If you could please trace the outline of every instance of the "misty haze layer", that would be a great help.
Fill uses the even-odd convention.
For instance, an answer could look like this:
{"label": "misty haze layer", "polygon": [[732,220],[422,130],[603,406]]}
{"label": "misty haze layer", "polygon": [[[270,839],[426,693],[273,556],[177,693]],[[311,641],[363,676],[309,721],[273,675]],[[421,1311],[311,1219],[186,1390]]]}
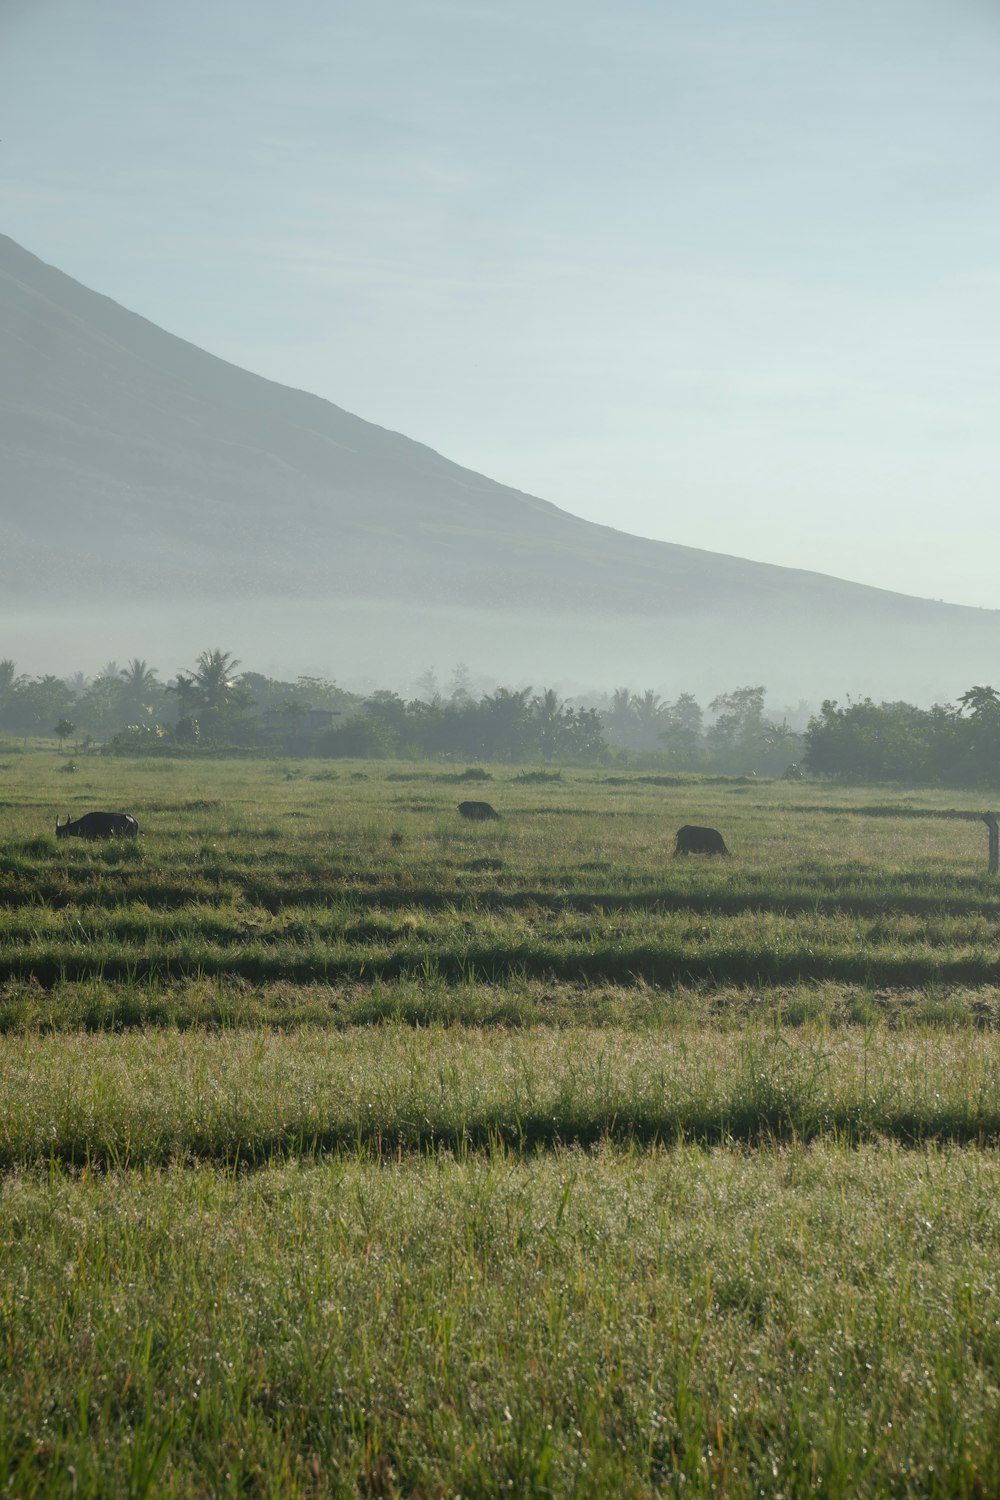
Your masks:
{"label": "misty haze layer", "polygon": [[39,261],[0,236],[0,440],[5,544],[0,555],[0,647],[29,670],[88,669],[110,655],[140,654],[169,672],[210,644],[237,651],[247,667],[284,674],[308,671],[401,684],[425,667],[462,660],[495,678],[588,684],[654,683],[669,690],[717,690],[742,682],[761,682],[778,695],[812,697],[864,692],[929,700],[994,677],[1000,653],[1000,614],[933,603],[808,573],[638,538],[576,518],[545,501],[501,485],[318,398],[251,375],[168,334]]}

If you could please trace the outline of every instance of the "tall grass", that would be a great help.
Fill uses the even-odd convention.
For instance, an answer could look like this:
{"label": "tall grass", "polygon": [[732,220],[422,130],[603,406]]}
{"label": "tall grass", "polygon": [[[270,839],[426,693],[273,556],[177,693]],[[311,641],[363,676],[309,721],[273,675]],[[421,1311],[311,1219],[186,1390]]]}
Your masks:
{"label": "tall grass", "polygon": [[0,1040],[0,1167],[158,1165],[184,1159],[252,1163],[301,1153],[360,1151],[389,1159],[402,1152],[485,1148],[499,1141],[514,1151],[613,1140],[646,1145],[682,1141],[762,1143],[827,1137],[855,1143],[881,1137],[912,1143],[934,1139],[994,1143],[1000,1136],[1000,1040],[994,1032],[901,1033],[750,1026],[723,1032],[694,1028],[665,1035],[576,1028],[506,1033],[389,1027],[373,1031],[201,1032],[6,1038]]}
{"label": "tall grass", "polygon": [[660,1495],[976,1496],[998,1493],[998,1163],[992,1154],[822,1145],[759,1153],[571,1151],[518,1161],[497,1148],[485,1156],[414,1158],[390,1170],[353,1159],[239,1175],[205,1168],[83,1177],[8,1177],[0,1188],[4,1382],[0,1395],[0,1480],[13,1494],[153,1495]]}

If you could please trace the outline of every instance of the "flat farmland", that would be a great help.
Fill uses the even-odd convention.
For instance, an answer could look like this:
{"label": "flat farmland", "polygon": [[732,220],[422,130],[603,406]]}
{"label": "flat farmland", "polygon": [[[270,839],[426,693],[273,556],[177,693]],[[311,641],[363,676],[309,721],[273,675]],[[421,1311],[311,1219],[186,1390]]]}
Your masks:
{"label": "flat farmland", "polygon": [[[765,1007],[781,1004],[786,987],[804,986],[819,1004],[826,984],[874,1005],[909,989],[990,1008],[1000,960],[1000,884],[986,875],[986,827],[941,812],[977,813],[969,794],[897,797],[771,783],[659,784],[652,778],[495,771],[490,781],[469,784],[454,772],[399,768],[287,770],[258,762],[122,763],[91,758],[74,777],[59,776],[59,757],[10,757],[3,772],[5,839],[0,848],[0,977],[7,982],[7,1024],[16,1024],[18,981],[32,976],[46,989],[98,979],[151,997],[183,981],[216,979],[237,994],[281,984],[282,1004],[296,1006],[286,987],[302,986],[308,1015],[349,1021],[360,984],[370,1020],[372,990],[401,981],[442,982],[440,1020],[457,997],[464,1014],[483,985],[483,1005],[529,1006],[523,1019],[602,1019],[611,991],[621,988],[627,1009],[669,1017],[679,987],[755,986]],[[132,809],[143,827],[141,839],[94,843],[53,837],[55,815],[107,804]],[[683,822],[706,822],[722,830],[734,857],[672,857],[674,831]],[[500,822],[466,823],[455,806],[469,795],[493,800]]]}
{"label": "flat farmland", "polygon": [[[4,1253],[0,1261],[0,1475],[12,1493],[352,1495],[990,1495],[1000,1490],[1000,882],[986,874],[988,802],[967,793],[911,793],[579,771],[357,763],[84,759],[0,752],[0,1160]],[[55,839],[55,818],[96,808],[132,811],[143,828],[138,841]],[[674,831],[685,822],[720,828],[733,857],[672,859]],[[467,823],[455,810],[466,797],[491,801],[499,822]]]}

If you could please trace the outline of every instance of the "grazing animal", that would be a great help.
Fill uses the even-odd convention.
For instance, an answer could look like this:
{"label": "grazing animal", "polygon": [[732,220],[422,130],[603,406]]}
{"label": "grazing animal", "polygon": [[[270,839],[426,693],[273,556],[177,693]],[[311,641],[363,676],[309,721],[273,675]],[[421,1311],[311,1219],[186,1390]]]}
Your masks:
{"label": "grazing animal", "polygon": [[139,833],[139,823],[130,813],[99,811],[86,813],[76,820],[67,819],[62,825],[56,817],[56,837],[77,836],[90,839],[98,839],[123,836],[134,837]]}
{"label": "grazing animal", "polygon": [[467,800],[458,804],[458,810],[461,816],[468,819],[483,821],[490,820],[499,820],[500,815],[488,802]]}
{"label": "grazing animal", "polygon": [[730,855],[722,836],[718,831],[712,828],[693,825],[684,825],[677,831],[675,843],[674,857],[696,853]]}

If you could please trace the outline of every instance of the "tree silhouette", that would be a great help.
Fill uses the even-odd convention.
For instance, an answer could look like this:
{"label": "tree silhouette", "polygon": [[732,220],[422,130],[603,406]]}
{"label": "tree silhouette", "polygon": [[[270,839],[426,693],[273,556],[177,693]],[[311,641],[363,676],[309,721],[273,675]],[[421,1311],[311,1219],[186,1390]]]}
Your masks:
{"label": "tree silhouette", "polygon": [[433,667],[428,667],[416,680],[414,685],[418,699],[428,705],[439,705],[443,700],[436,674]]}
{"label": "tree silhouette", "polygon": [[637,695],[633,698],[633,707],[635,716],[641,726],[645,728],[653,728],[658,724],[663,708],[663,702],[659,695],[652,689],[647,689],[641,696]]}
{"label": "tree silhouette", "polygon": [[489,758],[501,760],[514,760],[521,756],[530,740],[530,687],[519,690],[511,690],[500,686],[495,693],[483,697],[480,706],[480,717],[482,753]]}
{"label": "tree silhouette", "polygon": [[763,686],[740,688],[718,696],[709,703],[709,711],[717,716],[705,735],[708,747],[719,769],[739,770],[749,763],[765,737],[764,703],[766,690]]}
{"label": "tree silhouette", "polygon": [[559,750],[564,717],[564,706],[552,688],[545,690],[532,700],[532,711],[533,724],[542,756],[546,759],[551,759]]}
{"label": "tree silhouette", "polygon": [[151,669],[145,660],[133,658],[127,667],[120,669],[118,676],[122,684],[125,712],[130,722],[140,722],[152,715],[156,700],[162,691],[155,669]]}
{"label": "tree silhouette", "polygon": [[178,672],[173,689],[180,697],[185,712],[190,714],[199,710],[217,710],[231,706],[246,707],[246,694],[240,689],[235,676],[240,661],[220,648],[200,653],[195,669],[190,673]]}
{"label": "tree silhouette", "polygon": [[1000,761],[1000,695],[993,687],[978,685],[972,687],[957,700],[967,718],[959,718],[958,731],[971,777],[977,781],[995,779]]}
{"label": "tree silhouette", "polygon": [[697,765],[701,756],[703,723],[703,710],[692,694],[683,692],[675,701],[664,708],[661,720],[662,724],[658,739],[676,765],[690,769]]}
{"label": "tree silhouette", "polygon": [[148,668],[147,661],[135,658],[130,661],[127,667],[120,669],[119,674],[127,689],[133,693],[141,693],[148,692],[159,686],[155,669]]}
{"label": "tree silhouette", "polygon": [[958,702],[971,719],[984,723],[995,723],[1000,720],[1000,694],[992,686],[974,686],[958,698]]}
{"label": "tree silhouette", "polygon": [[244,711],[252,705],[251,696],[235,676],[240,661],[220,648],[200,653],[193,672],[178,672],[175,682],[168,687],[180,698],[182,720],[188,733],[211,740],[232,739],[243,735],[246,730]]}
{"label": "tree silhouette", "polygon": [[15,662],[11,658],[0,659],[0,711],[12,699],[18,690],[28,680],[22,675],[17,673]]}
{"label": "tree silhouette", "polygon": [[468,669],[464,662],[458,662],[455,666],[451,675],[448,691],[448,698],[451,703],[457,705],[466,705],[472,702],[473,698],[471,680]]}
{"label": "tree silhouette", "polygon": [[605,716],[605,720],[609,728],[620,731],[625,730],[634,725],[636,718],[632,692],[626,687],[621,687],[614,691],[610,707]]}

